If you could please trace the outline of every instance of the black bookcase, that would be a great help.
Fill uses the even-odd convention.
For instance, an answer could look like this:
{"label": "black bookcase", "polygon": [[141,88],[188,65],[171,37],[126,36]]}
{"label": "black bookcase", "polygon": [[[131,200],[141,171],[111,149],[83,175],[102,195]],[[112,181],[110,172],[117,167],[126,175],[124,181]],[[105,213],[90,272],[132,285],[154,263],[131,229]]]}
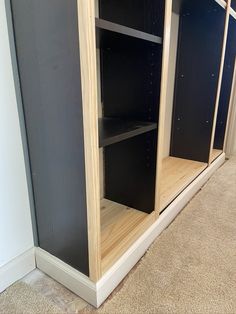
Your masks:
{"label": "black bookcase", "polygon": [[214,148],[222,150],[223,149],[226,129],[227,120],[229,108],[232,86],[234,70],[236,54],[236,20],[230,15],[228,34],[227,41],[225,58],[223,75],[222,82],[217,120],[216,129],[215,133]]}
{"label": "black bookcase", "polygon": [[100,57],[101,97],[103,116],[99,121],[99,139],[100,147],[104,147],[104,160],[105,198],[148,213],[154,211],[157,144],[157,132],[159,107],[162,55],[162,44],[164,21],[164,1],[145,0],[111,1],[99,0],[99,16],[96,20],[97,45],[100,49]]}
{"label": "black bookcase", "polygon": [[216,98],[223,41],[225,17],[225,10],[218,5],[215,1],[193,1],[182,1],[180,8],[180,22],[176,74],[175,91],[173,111],[173,118],[171,148],[171,156],[204,162],[208,162],[209,157]]}

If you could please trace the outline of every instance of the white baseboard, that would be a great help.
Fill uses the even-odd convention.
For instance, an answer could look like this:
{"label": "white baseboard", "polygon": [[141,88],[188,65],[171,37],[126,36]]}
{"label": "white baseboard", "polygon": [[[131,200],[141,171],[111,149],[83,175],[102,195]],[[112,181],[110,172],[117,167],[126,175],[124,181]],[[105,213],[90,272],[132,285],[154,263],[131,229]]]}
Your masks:
{"label": "white baseboard", "polygon": [[36,260],[36,266],[42,271],[47,274],[54,279],[59,282],[92,305],[97,307],[97,303],[96,298],[97,291],[96,284],[92,282],[89,278],[75,269],[54,256],[45,251],[40,248],[35,248]]}
{"label": "white baseboard", "polygon": [[36,248],[36,261],[37,267],[78,295],[94,306],[99,307],[129,272],[144,254],[152,243],[160,234],[174,219],[198,191],[207,181],[214,172],[218,168],[225,162],[225,154],[223,153],[185,189],[165,210],[160,216],[158,220],[138,239],[126,252],[104,275],[97,283],[93,283],[90,279],[60,260],[39,248]]}
{"label": "white baseboard", "polygon": [[4,266],[0,267],[0,293],[17,281],[22,278],[30,272],[36,268],[35,257],[35,249],[33,248],[15,258]]}

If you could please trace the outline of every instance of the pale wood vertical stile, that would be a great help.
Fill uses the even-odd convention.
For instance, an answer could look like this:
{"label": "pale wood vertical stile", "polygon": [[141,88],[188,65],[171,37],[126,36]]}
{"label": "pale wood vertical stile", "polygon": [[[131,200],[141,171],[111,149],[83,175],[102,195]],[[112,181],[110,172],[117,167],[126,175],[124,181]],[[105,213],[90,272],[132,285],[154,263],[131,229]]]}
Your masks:
{"label": "pale wood vertical stile", "polygon": [[167,92],[168,77],[169,57],[170,46],[171,28],[172,4],[172,0],[166,0],[165,5],[165,14],[164,31],[163,46],[162,67],[161,84],[160,105],[159,114],[158,137],[157,155],[156,176],[156,184],[155,207],[156,219],[159,215],[160,209],[160,202],[161,182],[161,178],[163,155],[164,129],[165,115]]}
{"label": "pale wood vertical stile", "polygon": [[219,104],[221,89],[223,74],[225,57],[227,40],[228,30],[229,24],[230,10],[231,4],[231,0],[228,0],[226,8],[226,13],[225,24],[224,35],[222,51],[221,63],[220,68],[218,84],[216,99],[214,116],[213,121],[212,133],[211,140],[210,149],[209,153],[208,164],[212,163],[211,162],[211,154],[213,149],[214,143],[215,134],[216,128],[217,117],[218,113]]}
{"label": "pale wood vertical stile", "polygon": [[224,139],[224,143],[223,150],[225,153],[226,147],[226,140],[228,136],[230,120],[231,112],[232,112],[235,105],[234,103],[235,101],[236,83],[236,60],[235,58],[234,69],[232,85],[231,93],[230,98],[228,113],[227,118],[225,134]]}
{"label": "pale wood vertical stile", "polygon": [[100,228],[99,175],[99,156],[98,133],[98,116],[97,93],[96,53],[95,22],[95,7],[94,0],[77,0],[78,12],[79,39],[80,51],[81,75],[83,110],[84,136],[85,156],[86,185],[87,203],[88,229],[89,257],[89,261],[90,279],[96,282],[101,276],[101,243],[100,239],[101,235]]}

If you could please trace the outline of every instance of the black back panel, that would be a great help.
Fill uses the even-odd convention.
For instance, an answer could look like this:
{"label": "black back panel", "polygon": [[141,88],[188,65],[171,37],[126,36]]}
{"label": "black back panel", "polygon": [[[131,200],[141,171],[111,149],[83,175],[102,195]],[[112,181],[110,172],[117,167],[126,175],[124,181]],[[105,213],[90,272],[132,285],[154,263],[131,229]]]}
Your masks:
{"label": "black back panel", "polygon": [[212,129],[218,80],[221,57],[225,17],[225,10],[219,6],[216,2],[207,0],[202,2],[192,1],[183,1],[181,9],[177,63],[173,117],[171,151],[172,156],[206,162],[208,161]]}
{"label": "black back panel", "polygon": [[156,35],[161,36],[163,35],[164,15],[164,0],[121,0],[100,0],[100,18],[119,24],[139,30]]}
{"label": "black back panel", "polygon": [[102,96],[104,112],[104,117],[114,117],[156,122],[158,117],[159,107],[161,64],[162,51],[161,47],[151,46],[132,46],[133,40],[127,43],[125,39],[120,40],[120,47],[117,47],[117,41],[110,46],[112,48],[105,48],[101,51],[102,69]]}
{"label": "black back panel", "polygon": [[150,213],[154,210],[155,196],[156,159],[157,138],[156,131],[152,131],[145,134],[137,136],[132,138],[106,147],[104,151],[105,163],[105,197],[111,200],[139,210]]}
{"label": "black back panel", "polygon": [[19,70],[29,147],[37,220],[39,240],[39,246],[87,275],[89,274],[88,261],[88,251],[85,176],[82,108],[78,35],[77,2],[73,0],[11,0],[12,8]]}
{"label": "black back panel", "polygon": [[236,20],[230,16],[228,35],[227,42],[225,59],[223,75],[221,90],[219,105],[217,120],[215,138],[214,144],[214,148],[219,149],[223,149],[227,120],[229,105],[232,87],[233,76],[234,72],[234,67],[236,55]]}

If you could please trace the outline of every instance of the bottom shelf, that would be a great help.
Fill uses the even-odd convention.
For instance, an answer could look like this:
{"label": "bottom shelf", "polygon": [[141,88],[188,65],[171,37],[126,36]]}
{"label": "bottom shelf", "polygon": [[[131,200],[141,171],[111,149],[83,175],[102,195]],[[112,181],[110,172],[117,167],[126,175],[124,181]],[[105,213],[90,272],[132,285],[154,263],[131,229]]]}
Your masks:
{"label": "bottom shelf", "polygon": [[154,213],[148,214],[111,201],[106,199],[101,199],[101,244],[102,266],[102,273],[104,274],[118,259],[137,239],[155,220]]}
{"label": "bottom shelf", "polygon": [[163,160],[162,171],[162,175],[160,203],[160,210],[162,210],[170,204],[195,178],[207,167],[206,163],[173,157],[168,157]]}
{"label": "bottom shelf", "polygon": [[224,152],[222,150],[214,149],[213,149],[211,154],[210,161],[211,162],[212,162]]}

